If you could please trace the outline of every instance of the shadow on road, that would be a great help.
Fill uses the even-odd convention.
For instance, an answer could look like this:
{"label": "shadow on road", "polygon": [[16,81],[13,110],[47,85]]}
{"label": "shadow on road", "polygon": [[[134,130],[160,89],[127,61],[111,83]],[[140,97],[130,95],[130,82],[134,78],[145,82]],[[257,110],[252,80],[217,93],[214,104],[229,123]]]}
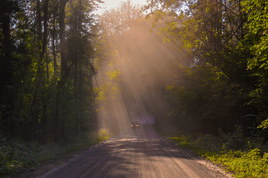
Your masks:
{"label": "shadow on road", "polygon": [[80,155],[64,165],[39,177],[110,177],[184,177],[225,177],[221,174],[218,174],[209,170],[197,163],[197,157],[182,149],[179,149],[171,144],[164,138],[158,135],[152,127],[148,125],[138,129],[130,129],[113,137],[112,138],[92,147]]}

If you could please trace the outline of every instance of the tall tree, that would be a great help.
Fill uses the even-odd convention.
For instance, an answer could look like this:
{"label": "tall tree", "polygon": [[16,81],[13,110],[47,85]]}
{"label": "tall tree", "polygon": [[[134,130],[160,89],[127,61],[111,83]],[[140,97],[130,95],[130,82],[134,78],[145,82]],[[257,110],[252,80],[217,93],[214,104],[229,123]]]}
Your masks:
{"label": "tall tree", "polygon": [[60,31],[59,33],[60,37],[60,46],[61,52],[60,50],[61,58],[61,78],[58,82],[57,86],[56,103],[55,111],[54,128],[54,135],[55,135],[54,139],[57,143],[58,142],[64,137],[64,129],[65,125],[64,120],[61,116],[62,110],[62,98],[64,86],[65,81],[68,76],[68,68],[66,58],[66,50],[65,31],[65,7],[68,0],[61,0],[60,3],[59,25]]}
{"label": "tall tree", "polygon": [[245,28],[248,32],[245,37],[246,46],[244,47],[250,51],[252,56],[249,56],[247,65],[249,70],[252,71],[253,75],[257,78],[256,86],[251,90],[250,94],[252,98],[252,104],[259,110],[258,123],[262,122],[262,126],[267,128],[268,114],[267,110],[268,100],[268,57],[268,50],[267,46],[268,42],[268,32],[267,34],[268,27],[267,23],[268,15],[268,9],[267,11],[268,2],[259,0],[254,1],[244,0],[243,3],[244,9],[242,9],[248,13],[247,25],[246,23]]}
{"label": "tall tree", "polygon": [[15,110],[17,97],[16,88],[15,78],[14,73],[15,73],[14,64],[14,58],[13,54],[14,48],[14,43],[12,35],[11,36],[13,18],[16,12],[19,11],[18,2],[11,0],[3,0],[0,4],[0,16],[1,24],[0,22],[1,27],[0,36],[1,42],[0,47],[1,45],[0,56],[0,74],[1,78],[0,83],[1,83],[0,92],[1,93],[0,104],[2,108],[1,115],[0,117],[3,119],[2,123],[3,125],[1,126],[4,131],[5,135],[9,135],[8,130],[11,134],[11,136],[14,132],[12,113],[16,111]]}
{"label": "tall tree", "polygon": [[[82,132],[81,128],[86,119],[90,118],[88,110],[92,110],[91,99],[85,100],[92,96],[91,78],[94,73],[94,69],[91,63],[94,51],[91,45],[91,41],[93,37],[90,32],[93,25],[92,12],[97,1],[73,0],[69,3],[68,0],[63,0],[59,1],[55,0],[35,0],[31,1],[23,0],[19,1],[7,0],[1,1],[0,22],[0,55],[1,59],[0,74],[1,90],[0,101],[0,120],[2,133],[6,136],[13,136],[28,140],[51,141],[59,142],[66,138],[66,129],[69,129],[70,134],[76,132]],[[78,126],[75,128],[70,126],[74,125],[74,120],[65,119],[70,112],[70,118],[76,114]],[[75,94],[80,96],[76,98],[79,105],[75,109],[73,104],[68,105]],[[76,55],[72,51],[74,45],[79,45],[79,47],[75,47]]]}
{"label": "tall tree", "polygon": [[[248,48],[254,49],[251,47],[253,41],[260,38],[265,25],[258,26],[256,23],[263,22],[265,16],[259,14],[265,14],[265,4],[256,1],[252,2],[239,0],[231,1],[214,0],[202,1],[180,1],[158,0],[156,1],[151,1],[147,8],[152,13],[148,14],[155,17],[155,22],[159,22],[161,18],[174,18],[167,25],[160,29],[168,40],[176,45],[178,41],[182,43],[184,48],[188,53],[188,58],[184,59],[189,61],[188,66],[185,66],[185,82],[179,82],[175,85],[176,90],[169,90],[178,97],[174,113],[180,114],[184,115],[185,120],[192,120],[188,123],[194,124],[199,123],[191,128],[199,127],[201,130],[204,124],[211,127],[204,130],[217,133],[217,128],[221,127],[229,131],[233,130],[232,125],[242,125],[245,130],[249,131],[249,127],[255,126],[259,122],[257,118],[264,113],[257,109],[260,105],[255,105],[257,100],[259,104],[266,106],[264,95],[260,94],[265,87],[256,88],[261,78],[265,81],[266,76],[261,77],[257,77],[260,73],[264,74],[264,71],[255,73],[258,67],[253,65],[256,64],[265,68],[266,64],[259,61],[264,61],[265,57],[265,48],[259,48],[262,60],[253,57],[256,56]],[[220,103],[225,103],[225,107],[216,107]],[[224,112],[230,116],[222,117]],[[257,11],[252,8],[259,7]],[[263,46],[258,40],[257,44]],[[254,28],[252,24],[259,27]],[[247,8],[250,13],[246,13]],[[198,101],[202,101],[197,106]],[[245,24],[248,19],[248,25]],[[217,123],[223,123],[218,126]],[[252,29],[260,29],[254,31]],[[261,18],[256,18],[256,15]],[[250,68],[255,70],[249,70]]]}

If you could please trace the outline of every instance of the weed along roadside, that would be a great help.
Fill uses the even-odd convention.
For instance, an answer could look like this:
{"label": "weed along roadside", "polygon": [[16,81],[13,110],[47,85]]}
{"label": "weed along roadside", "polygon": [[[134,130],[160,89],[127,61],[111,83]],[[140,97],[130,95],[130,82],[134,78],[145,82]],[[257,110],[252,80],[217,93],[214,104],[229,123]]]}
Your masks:
{"label": "weed along roadside", "polygon": [[55,160],[65,159],[82,150],[93,145],[108,139],[110,136],[108,132],[104,129],[100,129],[98,132],[90,137],[77,141],[70,143],[64,144],[52,144],[42,145],[36,142],[25,142],[18,140],[9,140],[3,137],[0,138],[0,177],[7,176],[11,176],[18,175],[28,170],[31,171],[35,170],[37,166],[38,167],[51,162],[57,161]]}
{"label": "weed along roadside", "polygon": [[[252,177],[260,178],[264,178],[268,177],[268,154],[267,145],[257,145],[256,141],[254,142],[247,141],[245,145],[240,145],[243,147],[237,148],[237,141],[231,140],[225,142],[222,138],[209,135],[200,136],[195,138],[187,137],[183,135],[179,137],[169,137],[168,139],[172,141],[177,144],[177,146],[189,149],[193,151],[199,155],[217,164],[221,167],[227,172],[231,172],[234,177],[243,178],[254,178]],[[230,143],[235,144],[230,146]],[[229,139],[234,139],[233,137]]]}

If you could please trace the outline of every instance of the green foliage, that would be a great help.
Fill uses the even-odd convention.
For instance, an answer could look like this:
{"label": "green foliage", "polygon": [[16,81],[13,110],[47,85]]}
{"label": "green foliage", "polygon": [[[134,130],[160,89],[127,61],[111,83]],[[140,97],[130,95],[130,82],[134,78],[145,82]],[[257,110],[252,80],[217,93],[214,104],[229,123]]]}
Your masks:
{"label": "green foliage", "polygon": [[268,127],[268,119],[265,120],[261,123],[262,124],[258,126],[258,128],[267,129]]}
{"label": "green foliage", "polygon": [[[177,137],[170,137],[168,139],[178,143],[178,146],[189,148],[199,154],[199,155],[219,164],[228,171],[232,172],[234,175],[234,177],[250,177],[263,178],[268,176],[268,164],[267,159],[268,153],[263,151],[265,149],[255,148],[250,144],[246,147],[239,148],[241,149],[234,150],[227,148],[228,142],[235,143],[229,140],[234,140],[237,134],[229,135],[225,134],[227,138],[224,139],[210,135],[200,135],[196,138],[183,136]],[[224,140],[227,139],[227,141]]]}
{"label": "green foliage", "polygon": [[[87,132],[92,132],[95,130],[94,126],[94,95],[92,83],[92,77],[96,73],[92,63],[94,52],[92,45],[93,35],[91,31],[94,21],[92,17],[92,11],[94,8],[94,1],[76,0],[69,0],[66,6],[65,1],[23,1],[10,2],[12,1],[3,1],[4,5],[8,6],[12,5],[12,12],[6,12],[8,17],[5,22],[5,26],[2,26],[4,18],[0,17],[0,46],[3,46],[3,38],[9,39],[10,46],[7,52],[8,57],[1,47],[0,52],[1,63],[0,72],[1,93],[0,98],[0,125],[1,133],[8,137],[13,137],[25,140],[36,140],[43,143],[54,141],[61,142],[79,137]],[[66,16],[60,13],[60,5],[65,5],[65,10]],[[7,28],[5,35],[3,32],[4,28]],[[63,35],[65,40],[59,40]],[[1,1],[1,14],[3,6]],[[61,21],[64,27],[60,26]]]}
{"label": "green foliage", "polygon": [[9,175],[11,174],[14,175],[26,169],[37,166],[46,162],[63,156],[67,156],[68,154],[73,153],[87,147],[91,146],[91,145],[107,139],[109,138],[109,134],[106,130],[102,130],[94,136],[85,138],[78,142],[74,142],[66,144],[53,144],[41,145],[36,142],[25,142],[17,140],[8,140],[1,136],[0,145],[0,176]]}
{"label": "green foliage", "polygon": [[233,133],[231,134],[227,134],[221,131],[221,128],[219,131],[219,135],[220,137],[223,141],[225,145],[225,149],[230,150],[236,150],[243,149],[248,146],[244,134],[243,136],[243,132],[241,128],[242,127],[237,127]]}
{"label": "green foliage", "polygon": [[249,69],[258,68],[261,70],[268,70],[268,65],[267,61],[268,55],[268,51],[267,47],[268,41],[267,27],[268,10],[267,8],[268,4],[266,1],[258,0],[251,1],[249,0],[244,0],[243,3],[244,9],[248,14],[248,19],[247,23],[245,27],[249,29],[249,33],[245,37],[253,43],[250,47],[250,48],[255,57],[249,60],[248,65]]}
{"label": "green foliage", "polygon": [[206,157],[214,162],[220,163],[224,165],[228,168],[229,171],[235,172],[234,176],[237,177],[250,177],[263,178],[268,176],[268,166],[267,153],[262,154],[260,150],[261,149],[256,148],[256,149],[249,150],[244,152],[238,151],[233,151],[231,150],[226,153],[222,154],[206,155]]}
{"label": "green foliage", "polygon": [[181,135],[180,137],[169,137],[168,139],[173,141],[179,144],[177,145],[179,146],[189,148],[191,147],[190,143],[188,141],[189,139],[185,136]]}
{"label": "green foliage", "polygon": [[[118,70],[110,70],[112,71],[105,72],[105,79],[102,79],[105,81],[103,81],[104,83],[99,86],[95,87],[94,86],[95,100],[96,104],[107,104],[108,102],[112,102],[116,97],[119,92],[119,87],[120,71]],[[104,108],[97,108],[97,111],[100,111]]]}
{"label": "green foliage", "polygon": [[194,140],[194,144],[197,148],[198,146],[199,152],[205,151],[206,152],[220,153],[219,152],[221,151],[221,146],[223,142],[224,141],[220,138],[219,137],[207,134],[205,135],[200,135]]}
{"label": "green foliage", "polygon": [[252,76],[256,77],[256,84],[250,93],[251,100],[251,104],[256,106],[259,110],[259,114],[257,118],[259,122],[257,124],[259,125],[262,121],[262,125],[260,125],[260,128],[264,128],[265,119],[267,119],[267,111],[263,108],[267,107],[267,100],[268,68],[268,50],[267,46],[268,42],[267,24],[268,12],[267,8],[268,4],[266,1],[258,0],[251,1],[247,0],[243,0],[242,4],[244,7],[243,11],[247,12],[247,19],[246,23],[244,27],[248,33],[246,34],[244,39],[245,43],[245,47],[252,54],[248,57],[247,66],[248,70],[252,72]]}
{"label": "green foliage", "polygon": [[[181,129],[188,132],[203,132],[204,130],[216,133],[218,128],[222,124],[227,121],[229,105],[232,105],[233,99],[233,91],[225,91],[225,87],[227,84],[227,77],[216,67],[207,64],[205,65],[196,65],[184,71],[183,76],[184,80],[176,85],[171,85],[167,87],[168,95],[168,99],[170,103],[172,103],[173,110],[170,116],[173,118],[178,117],[182,119],[178,120],[174,120],[175,124]],[[228,92],[229,96],[226,96],[227,92]]]}
{"label": "green foliage", "polygon": [[[218,134],[218,129],[220,128],[228,132],[235,132],[236,128],[235,125],[240,125],[246,135],[257,134],[263,138],[267,137],[267,130],[264,129],[260,132],[257,128],[266,128],[268,92],[267,89],[267,53],[267,2],[260,0],[252,1],[248,0],[220,1],[216,4],[215,1],[174,1],[163,0],[159,1],[151,1],[146,10],[152,10],[149,16],[155,19],[152,26],[158,29],[163,36],[163,41],[170,43],[185,54],[184,60],[186,61],[181,69],[175,74],[180,80],[171,82],[172,84],[165,86],[168,91],[166,97],[172,108],[170,115],[170,119],[161,121],[170,124],[184,133],[189,133]],[[233,135],[238,141],[245,136]],[[226,146],[233,145],[238,145],[229,142]],[[246,145],[243,141],[242,145]]]}
{"label": "green foliage", "polygon": [[100,141],[107,140],[110,136],[110,135],[107,129],[100,129],[97,134],[97,139]]}

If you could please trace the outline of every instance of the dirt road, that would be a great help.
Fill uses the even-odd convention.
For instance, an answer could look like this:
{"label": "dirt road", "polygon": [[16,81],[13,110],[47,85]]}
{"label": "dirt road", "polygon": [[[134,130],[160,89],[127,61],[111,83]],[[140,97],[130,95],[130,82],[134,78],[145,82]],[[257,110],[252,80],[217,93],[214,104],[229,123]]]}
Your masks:
{"label": "dirt road", "polygon": [[169,143],[166,139],[159,136],[151,129],[142,129],[136,129],[132,130],[128,133],[123,134],[110,139],[92,147],[84,152],[84,153],[75,157],[68,162],[54,169],[53,169],[38,177],[43,178],[54,178],[59,177],[63,178],[90,177],[90,178],[97,177],[104,178],[108,177],[111,178],[113,177],[118,178],[120,177],[151,178],[155,177],[160,178],[173,178],[177,177],[184,178],[190,178],[231,177],[219,168],[205,160],[201,159],[182,149],[180,149]]}

